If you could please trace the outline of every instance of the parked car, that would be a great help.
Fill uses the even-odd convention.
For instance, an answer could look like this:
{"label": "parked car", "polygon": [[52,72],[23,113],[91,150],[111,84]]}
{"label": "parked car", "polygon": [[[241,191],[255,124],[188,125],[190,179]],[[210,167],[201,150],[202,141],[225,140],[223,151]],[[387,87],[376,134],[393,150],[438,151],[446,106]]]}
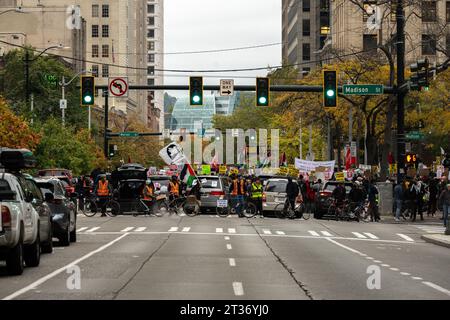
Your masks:
{"label": "parked car", "polygon": [[59,177],[66,176],[70,179],[74,178],[73,177],[71,170],[65,169],[44,169],[38,171],[38,176],[41,177],[53,177],[57,176]]}
{"label": "parked car", "polygon": [[269,179],[280,178],[287,178],[284,176],[282,176],[270,174],[263,174],[258,176],[258,177],[261,181],[261,182],[265,188]]}
{"label": "parked car", "polygon": [[[44,199],[50,207],[52,219],[52,230],[53,234],[59,241],[62,246],[69,246],[71,242],[76,242],[76,224],[77,220],[76,207],[71,199],[67,197],[63,184],[59,179],[50,177],[48,178],[36,178],[35,180],[38,186],[44,195]],[[72,194],[73,198],[77,196],[77,194]]]}
{"label": "parked car", "polygon": [[[315,206],[314,218],[320,219],[327,214],[330,203],[331,196],[333,191],[340,182],[334,181],[329,181],[325,183],[323,188],[316,197]],[[346,182],[344,183],[346,191],[347,197],[349,193],[354,182]]]}
{"label": "parked car", "polygon": [[230,181],[227,177],[213,176],[198,176],[201,183],[200,193],[201,199],[201,209],[202,213],[210,211],[216,212],[217,200],[222,199],[229,199],[229,191]]}
{"label": "parked car", "polygon": [[33,199],[33,195],[24,188],[18,178],[21,169],[34,167],[35,162],[32,158],[32,153],[28,150],[18,150],[2,148],[0,157],[0,161],[3,171],[0,175],[0,206],[1,210],[0,221],[0,260],[5,260],[8,272],[13,275],[19,275],[23,273],[24,267],[24,262],[29,267],[37,267],[40,262],[40,218],[38,213],[32,204]]}
{"label": "parked car", "polygon": [[[268,179],[264,189],[263,198],[263,212],[268,213],[274,213],[277,205],[281,203],[285,203],[286,199],[286,187],[289,180],[285,177],[281,178],[272,178]],[[293,182],[297,183],[297,181],[293,179]]]}

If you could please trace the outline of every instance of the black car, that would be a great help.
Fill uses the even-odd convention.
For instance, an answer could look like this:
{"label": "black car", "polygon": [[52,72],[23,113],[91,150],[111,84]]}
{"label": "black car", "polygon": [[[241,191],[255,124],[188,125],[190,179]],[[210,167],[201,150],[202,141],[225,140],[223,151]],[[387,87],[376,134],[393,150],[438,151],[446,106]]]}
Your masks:
{"label": "black car", "polygon": [[[71,199],[66,196],[66,191],[60,179],[52,178],[36,178],[35,180],[38,186],[44,195],[45,200],[50,207],[52,218],[52,225],[53,235],[58,238],[61,245],[65,246],[69,246],[71,242],[76,242],[76,207]],[[74,193],[70,197],[75,197],[78,195]]]}
{"label": "black car", "polygon": [[[331,196],[334,190],[339,183],[340,182],[334,181],[329,181],[325,183],[325,184],[323,189],[317,194],[315,202],[315,207],[314,218],[320,219],[327,214],[330,203]],[[346,182],[344,183],[346,191],[347,197],[349,193],[354,182]]]}
{"label": "black car", "polygon": [[114,191],[114,199],[120,204],[120,211],[122,214],[135,212],[137,207],[139,206],[139,201],[147,179],[147,169],[143,166],[139,164],[125,164],[111,173],[111,178]]}

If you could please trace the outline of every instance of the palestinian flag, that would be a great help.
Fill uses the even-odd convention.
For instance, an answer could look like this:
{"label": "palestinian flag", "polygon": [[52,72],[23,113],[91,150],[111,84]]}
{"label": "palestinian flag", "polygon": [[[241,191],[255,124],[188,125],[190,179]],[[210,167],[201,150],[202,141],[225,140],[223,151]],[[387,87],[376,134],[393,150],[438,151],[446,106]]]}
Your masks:
{"label": "palestinian flag", "polygon": [[195,179],[195,173],[193,169],[189,163],[185,163],[180,175],[180,179],[188,186],[190,187]]}

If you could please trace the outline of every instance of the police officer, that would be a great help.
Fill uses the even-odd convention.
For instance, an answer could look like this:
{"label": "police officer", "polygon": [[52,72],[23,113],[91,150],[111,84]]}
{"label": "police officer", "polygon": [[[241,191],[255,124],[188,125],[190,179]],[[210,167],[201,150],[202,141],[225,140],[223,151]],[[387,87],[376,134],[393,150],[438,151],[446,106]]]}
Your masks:
{"label": "police officer", "polygon": [[264,217],[263,212],[262,202],[263,192],[263,187],[259,178],[256,178],[255,182],[252,183],[251,188],[251,198],[262,218]]}
{"label": "police officer", "polygon": [[96,188],[93,192],[98,196],[99,200],[99,205],[101,206],[102,210],[102,215],[100,216],[105,217],[106,215],[106,207],[105,205],[111,192],[111,188],[109,184],[109,182],[106,178],[106,175],[102,175],[96,186]]}

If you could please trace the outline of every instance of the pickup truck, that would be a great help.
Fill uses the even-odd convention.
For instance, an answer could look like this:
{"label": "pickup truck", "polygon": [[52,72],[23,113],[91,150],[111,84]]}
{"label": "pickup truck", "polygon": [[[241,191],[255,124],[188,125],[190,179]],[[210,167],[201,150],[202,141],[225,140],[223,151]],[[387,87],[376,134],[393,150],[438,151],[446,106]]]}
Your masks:
{"label": "pickup truck", "polygon": [[23,273],[24,267],[24,261],[27,267],[37,267],[40,262],[40,221],[39,214],[32,205],[33,197],[31,193],[26,194],[15,174],[7,172],[3,169],[0,169],[0,186],[0,260],[5,260],[8,272],[13,275],[19,275]]}

